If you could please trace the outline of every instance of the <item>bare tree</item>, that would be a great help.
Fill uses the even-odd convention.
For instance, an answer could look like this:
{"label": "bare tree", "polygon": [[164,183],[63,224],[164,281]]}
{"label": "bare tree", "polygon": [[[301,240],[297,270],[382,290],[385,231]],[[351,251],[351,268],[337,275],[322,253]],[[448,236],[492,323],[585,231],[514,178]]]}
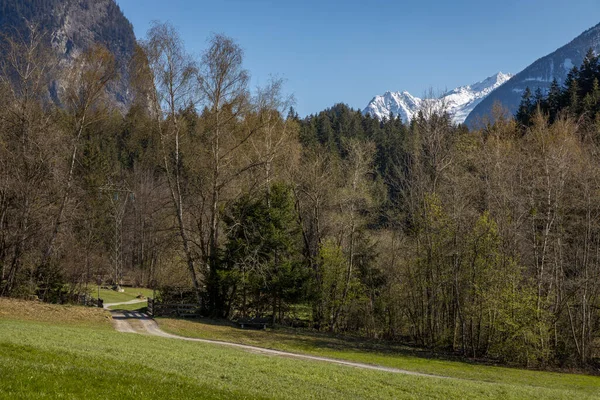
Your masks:
{"label": "bare tree", "polygon": [[294,163],[293,155],[297,153],[292,149],[297,142],[297,126],[292,120],[284,118],[284,114],[294,102],[293,97],[283,97],[283,80],[272,78],[265,88],[258,88],[257,100],[257,120],[258,132],[250,138],[251,144],[257,160],[262,162],[263,183],[268,197],[273,180],[281,176],[281,171],[275,171],[278,162],[289,165]]}
{"label": "bare tree", "polygon": [[32,25],[26,37],[3,37],[4,57],[1,64],[0,85],[2,92],[2,112],[0,116],[2,131],[0,165],[1,177],[0,190],[0,221],[2,270],[0,278],[0,295],[8,295],[13,291],[27,252],[32,250],[27,246],[41,240],[42,217],[51,210],[40,205],[40,201],[51,188],[51,175],[53,160],[59,156],[58,135],[57,128],[54,120],[46,110],[52,108],[48,90],[54,75],[57,62],[45,45],[46,38]]}
{"label": "bare tree", "polygon": [[51,233],[41,259],[40,265],[42,272],[54,252],[54,245],[64,220],[65,211],[71,196],[74,179],[74,174],[83,134],[87,128],[100,119],[105,118],[105,114],[107,102],[101,101],[106,94],[105,88],[116,76],[116,72],[114,56],[105,48],[101,46],[95,46],[86,51],[73,61],[73,65],[65,71],[65,75],[61,80],[64,85],[64,90],[61,94],[61,100],[66,110],[65,124],[67,129],[68,140],[70,145],[70,155],[62,186],[62,196],[55,216]]}
{"label": "bare tree", "polygon": [[243,67],[243,51],[232,39],[222,35],[214,35],[209,41],[209,46],[202,56],[199,81],[199,86],[204,106],[203,119],[203,140],[206,146],[206,180],[203,197],[206,201],[207,238],[204,242],[203,249],[208,276],[210,306],[215,314],[220,314],[224,311],[223,296],[220,292],[218,269],[219,230],[220,216],[219,206],[223,200],[222,195],[239,176],[260,164],[256,162],[240,162],[243,148],[256,132],[255,126],[241,126],[245,115],[252,109],[248,90],[249,74]]}
{"label": "bare tree", "polygon": [[354,140],[350,140],[346,144],[348,156],[343,166],[344,174],[343,180],[344,184],[339,194],[338,205],[342,220],[339,234],[340,244],[344,244],[347,261],[342,293],[338,304],[333,310],[330,325],[330,330],[335,332],[342,311],[346,304],[352,281],[354,277],[357,259],[358,238],[360,231],[364,229],[365,220],[362,216],[368,212],[373,203],[372,186],[373,160],[375,149],[372,143],[360,143]]}
{"label": "bare tree", "polygon": [[181,38],[172,26],[168,24],[155,24],[148,33],[148,39],[144,46],[154,83],[154,89],[150,95],[152,111],[156,126],[159,132],[162,161],[173,205],[179,233],[190,276],[199,304],[202,300],[201,290],[195,264],[195,257],[192,249],[185,217],[183,171],[181,142],[184,132],[182,110],[189,107],[195,107],[196,101],[198,68],[193,59],[185,52]]}

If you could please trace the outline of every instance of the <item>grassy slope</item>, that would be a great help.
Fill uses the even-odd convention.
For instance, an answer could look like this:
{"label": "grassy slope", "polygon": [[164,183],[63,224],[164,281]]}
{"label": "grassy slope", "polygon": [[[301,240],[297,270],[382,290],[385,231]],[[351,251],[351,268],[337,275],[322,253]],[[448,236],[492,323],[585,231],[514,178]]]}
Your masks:
{"label": "grassy slope", "polygon": [[570,389],[551,389],[499,383],[489,383],[450,379],[425,378],[362,370],[317,362],[303,361],[260,355],[225,347],[140,335],[118,333],[112,330],[106,313],[101,310],[54,306],[43,306],[35,303],[15,302],[0,299],[0,398],[136,398],[285,398],[295,399],[306,398],[348,399],[357,398],[407,398],[456,399],[469,398],[492,399],[554,398],[558,399],[593,398],[594,393],[574,386]]}
{"label": "grassy slope", "polygon": [[66,305],[54,305],[37,302],[31,302],[8,299],[0,297],[0,324],[4,324],[8,320],[30,321],[47,324],[59,324],[62,326],[69,326],[86,327],[96,329],[111,330],[111,317],[109,313],[97,308]]}
{"label": "grassy slope", "polygon": [[526,370],[428,358],[411,348],[358,340],[335,338],[330,336],[283,329],[262,331],[254,330],[242,330],[228,324],[200,320],[196,321],[160,318],[156,319],[163,330],[183,336],[228,341],[287,351],[317,355],[381,365],[430,374],[487,382],[504,383],[527,387],[542,387],[560,390],[575,390],[600,397],[600,377]]}

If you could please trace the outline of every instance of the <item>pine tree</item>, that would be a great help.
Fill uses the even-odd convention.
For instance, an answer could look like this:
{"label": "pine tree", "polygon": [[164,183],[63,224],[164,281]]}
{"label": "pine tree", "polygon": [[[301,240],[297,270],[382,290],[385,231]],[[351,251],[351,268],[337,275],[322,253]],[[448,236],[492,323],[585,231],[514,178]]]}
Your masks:
{"label": "pine tree", "polygon": [[532,98],[532,94],[530,89],[531,88],[527,87],[524,92],[516,116],[517,121],[524,126],[529,126],[531,121],[532,113],[534,109],[535,105]]}
{"label": "pine tree", "polygon": [[534,104],[537,106],[541,105],[544,100],[544,96],[541,88],[539,87],[538,87],[535,92],[534,95]]}
{"label": "pine tree", "polygon": [[552,82],[548,94],[547,101],[546,101],[550,119],[550,121],[554,121],[556,118],[560,108],[561,89],[555,77]]}
{"label": "pine tree", "polygon": [[574,66],[568,73],[564,83],[560,104],[560,108],[563,109],[569,107],[571,103],[570,88],[578,81],[579,77],[579,70],[577,66]]}
{"label": "pine tree", "polygon": [[296,218],[291,190],[286,185],[276,184],[271,187],[268,196],[253,198],[246,194],[233,204],[224,216],[224,221],[227,226],[227,244],[224,251],[226,268],[223,272],[224,279],[227,283],[240,287],[239,291],[233,291],[232,296],[239,296],[228,300],[239,308],[245,318],[248,313],[259,313],[261,309],[250,310],[251,303],[260,304],[258,300],[267,297],[271,306],[273,323],[282,312],[282,304],[295,301],[302,295],[306,276],[305,271],[301,269],[295,258],[299,232],[295,224]]}
{"label": "pine tree", "polygon": [[571,81],[568,87],[566,92],[567,98],[567,105],[569,112],[573,115],[577,115],[580,110],[580,92],[579,81],[576,79]]}
{"label": "pine tree", "polygon": [[335,144],[334,133],[331,122],[329,118],[325,112],[320,112],[316,119],[316,135],[319,142],[324,146],[332,150],[335,148]]}
{"label": "pine tree", "polygon": [[591,93],[593,101],[594,106],[593,110],[597,112],[598,108],[597,106],[600,99],[600,83],[598,77],[595,77],[593,80]]}
{"label": "pine tree", "polygon": [[592,84],[591,89],[585,96],[583,102],[583,112],[593,119],[595,113],[598,109],[597,105],[600,98],[600,90],[598,80],[598,78],[594,78]]}
{"label": "pine tree", "polygon": [[317,118],[315,115],[311,115],[304,118],[300,123],[299,140],[304,147],[311,148],[318,146],[319,142],[317,136]]}
{"label": "pine tree", "polygon": [[534,93],[534,99],[533,103],[534,110],[532,111],[538,110],[543,112],[547,112],[547,103],[542,90],[539,86]]}
{"label": "pine tree", "polygon": [[287,117],[287,119],[298,121],[300,120],[298,113],[296,111],[293,106],[290,106]]}
{"label": "pine tree", "polygon": [[582,64],[578,77],[580,93],[580,97],[584,97],[584,96],[592,91],[593,81],[598,74],[599,68],[598,58],[595,54],[592,48],[590,48],[587,53]]}

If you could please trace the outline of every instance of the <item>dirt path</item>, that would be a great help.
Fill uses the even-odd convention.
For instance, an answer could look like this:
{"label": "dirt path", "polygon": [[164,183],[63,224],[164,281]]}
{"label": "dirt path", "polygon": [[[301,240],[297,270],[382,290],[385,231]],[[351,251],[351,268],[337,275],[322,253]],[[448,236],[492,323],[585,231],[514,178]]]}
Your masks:
{"label": "dirt path", "polygon": [[[146,314],[135,311],[111,311],[113,316],[113,325],[117,331],[125,333],[131,333],[146,334],[165,338],[218,345],[241,349],[254,353],[282,357],[324,362],[356,368],[416,376],[438,378],[449,378],[446,377],[421,373],[389,367],[354,362],[325,357],[307,355],[269,349],[236,343],[205,339],[182,337],[165,332],[159,328],[158,324]],[[133,304],[130,302],[113,304],[111,306],[123,304]],[[139,329],[134,329],[133,323]]]}
{"label": "dirt path", "polygon": [[111,307],[119,305],[129,305],[134,304],[143,303],[147,301],[146,299],[143,300],[139,299],[135,299],[126,302],[112,303],[108,303],[103,305],[103,308],[107,310]]}

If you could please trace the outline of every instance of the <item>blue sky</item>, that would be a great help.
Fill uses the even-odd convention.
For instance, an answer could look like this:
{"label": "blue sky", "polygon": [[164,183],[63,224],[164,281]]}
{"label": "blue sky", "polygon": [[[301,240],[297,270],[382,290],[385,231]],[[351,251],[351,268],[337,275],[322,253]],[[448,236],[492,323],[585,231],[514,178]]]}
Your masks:
{"label": "blue sky", "polygon": [[345,1],[311,0],[302,1],[234,0],[116,0],[133,25],[138,38],[143,38],[153,20],[168,21],[180,31],[189,52],[200,55],[206,45],[206,39],[212,33],[223,33],[235,39],[245,51],[245,66],[251,73],[253,86],[264,85],[272,74],[286,79],[286,91],[296,97],[296,108],[302,116],[319,111],[339,102],[344,102],[355,108],[364,108],[373,96],[389,90],[407,90],[418,96],[431,89],[437,92],[481,80],[499,71],[517,73],[537,59],[565,44],[590,27],[600,23],[600,2],[596,0],[538,0],[478,1],[473,0],[439,1],[426,0],[410,1],[349,0]]}

